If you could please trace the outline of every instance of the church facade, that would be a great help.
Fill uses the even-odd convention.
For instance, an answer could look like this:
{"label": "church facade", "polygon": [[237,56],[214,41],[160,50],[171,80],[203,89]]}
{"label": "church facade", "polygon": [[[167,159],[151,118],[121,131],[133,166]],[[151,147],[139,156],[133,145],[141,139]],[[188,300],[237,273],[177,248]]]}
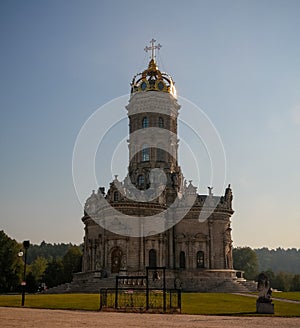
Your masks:
{"label": "church facade", "polygon": [[236,279],[236,272],[233,268],[232,254],[231,217],[234,212],[232,208],[232,192],[229,184],[222,196],[214,196],[210,187],[207,195],[198,195],[196,187],[185,179],[178,162],[178,151],[179,143],[177,131],[177,121],[180,107],[176,98],[176,91],[172,77],[158,69],[155,59],[155,49],[159,47],[152,42],[152,46],[147,48],[153,52],[148,67],[141,73],[135,76],[131,84],[131,93],[128,105],[126,107],[129,123],[129,161],[127,177],[121,182],[116,175],[106,192],[102,186],[87,199],[82,220],[85,226],[83,262],[81,277],[98,277],[102,287],[106,280],[119,274],[132,275],[144,275],[147,267],[166,267],[167,288],[172,288],[176,284],[188,291],[212,291],[224,280]]}

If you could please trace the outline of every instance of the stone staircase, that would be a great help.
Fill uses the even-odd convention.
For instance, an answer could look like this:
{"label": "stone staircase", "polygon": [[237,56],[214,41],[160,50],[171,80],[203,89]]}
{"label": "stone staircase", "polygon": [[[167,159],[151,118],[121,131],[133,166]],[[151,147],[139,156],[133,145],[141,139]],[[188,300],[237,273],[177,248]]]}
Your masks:
{"label": "stone staircase", "polygon": [[87,280],[86,281],[78,279],[73,279],[72,283],[67,283],[51,288],[46,292],[49,294],[72,293],[99,293],[100,289],[103,288],[114,288],[115,286],[115,280],[116,282],[115,276],[113,276],[106,278],[102,278]]}
{"label": "stone staircase", "polygon": [[[66,283],[50,289],[46,292],[50,294],[69,293],[99,293],[101,288],[115,288],[116,278],[116,274],[111,275],[108,277],[101,277],[100,273],[96,271],[85,273],[75,273],[71,283]],[[257,283],[241,278],[234,279],[226,278],[218,278],[212,279],[208,275],[207,277],[203,276],[198,282],[200,287],[199,291],[219,293],[247,293],[256,291],[257,287]],[[167,288],[174,288],[174,277],[170,277],[166,276],[166,282]],[[190,286],[183,286],[183,291],[193,291],[188,288]],[[137,272],[132,275],[144,275],[145,273],[141,272]],[[205,289],[204,286],[208,286]]]}
{"label": "stone staircase", "polygon": [[219,293],[247,293],[251,292],[256,291],[256,284],[254,281],[250,281],[242,280],[236,279],[238,280],[225,280],[216,286],[209,290],[208,291],[208,292]]}
{"label": "stone staircase", "polygon": [[256,282],[252,280],[240,280],[242,281],[237,280],[240,284],[247,288],[249,292],[256,292],[257,290],[257,282]]}

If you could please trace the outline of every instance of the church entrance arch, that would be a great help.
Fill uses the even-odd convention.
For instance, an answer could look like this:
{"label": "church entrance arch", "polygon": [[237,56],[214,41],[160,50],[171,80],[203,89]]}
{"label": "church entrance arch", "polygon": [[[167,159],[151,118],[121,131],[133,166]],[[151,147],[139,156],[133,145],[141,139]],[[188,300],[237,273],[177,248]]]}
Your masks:
{"label": "church entrance arch", "polygon": [[149,267],[152,268],[157,267],[157,256],[156,251],[155,249],[151,249],[149,252]]}
{"label": "church entrance arch", "polygon": [[119,247],[112,249],[111,258],[111,273],[118,273],[120,271],[122,259],[123,252],[122,251]]}

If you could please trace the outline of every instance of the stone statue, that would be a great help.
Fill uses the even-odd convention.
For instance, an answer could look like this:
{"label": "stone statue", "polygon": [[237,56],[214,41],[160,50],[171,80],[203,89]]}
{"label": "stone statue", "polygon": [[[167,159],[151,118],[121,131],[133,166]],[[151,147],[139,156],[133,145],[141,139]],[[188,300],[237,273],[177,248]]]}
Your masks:
{"label": "stone statue", "polygon": [[95,270],[98,271],[102,270],[101,269],[101,265],[100,261],[96,260],[95,266]]}
{"label": "stone statue", "polygon": [[258,298],[256,302],[256,305],[257,313],[262,313],[273,314],[274,312],[274,304],[272,304],[272,300],[271,297],[272,293],[272,289],[270,287],[269,279],[265,273],[260,273],[258,277],[258,282],[257,286],[258,294]]}
{"label": "stone statue", "polygon": [[187,187],[187,182],[185,178],[184,181],[184,191]]}
{"label": "stone statue", "polygon": [[262,302],[269,302],[273,301],[271,299],[272,290],[271,290],[268,278],[264,273],[261,273],[258,277],[258,283],[257,287],[259,299]]}
{"label": "stone statue", "polygon": [[95,189],[94,191],[93,189],[92,194],[87,200],[85,204],[84,211],[89,215],[93,214],[97,211],[96,210],[98,199],[97,195],[95,193]]}
{"label": "stone statue", "polygon": [[231,204],[231,202],[233,198],[231,187],[230,187],[231,185],[229,184],[225,191],[225,197],[224,195],[225,201],[229,201]]}
{"label": "stone statue", "polygon": [[233,265],[232,250],[232,244],[231,233],[231,229],[229,225],[228,227],[225,231],[224,236],[225,254],[226,268],[229,269],[233,269]]}
{"label": "stone statue", "polygon": [[177,187],[178,185],[178,177],[176,172],[172,172],[174,173],[171,173],[172,187]]}
{"label": "stone statue", "polygon": [[98,195],[106,196],[105,195],[105,187],[99,187],[98,191]]}

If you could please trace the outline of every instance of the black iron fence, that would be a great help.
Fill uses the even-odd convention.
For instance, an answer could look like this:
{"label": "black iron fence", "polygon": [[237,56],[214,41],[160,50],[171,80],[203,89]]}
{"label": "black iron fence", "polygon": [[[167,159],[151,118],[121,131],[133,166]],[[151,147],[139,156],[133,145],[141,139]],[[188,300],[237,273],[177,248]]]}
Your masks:
{"label": "black iron fence", "polygon": [[100,310],[115,310],[124,311],[147,312],[145,311],[154,312],[166,312],[171,313],[176,312],[181,313],[181,291],[177,289],[169,289],[161,290],[137,287],[139,288],[108,288],[100,290]]}
{"label": "black iron fence", "polygon": [[166,267],[146,267],[146,275],[124,275],[116,276],[116,281],[115,288],[111,288],[101,289],[100,294],[100,310],[113,310],[111,309],[122,311],[144,311],[169,313],[176,312],[181,312],[181,290],[177,289],[166,289]]}

